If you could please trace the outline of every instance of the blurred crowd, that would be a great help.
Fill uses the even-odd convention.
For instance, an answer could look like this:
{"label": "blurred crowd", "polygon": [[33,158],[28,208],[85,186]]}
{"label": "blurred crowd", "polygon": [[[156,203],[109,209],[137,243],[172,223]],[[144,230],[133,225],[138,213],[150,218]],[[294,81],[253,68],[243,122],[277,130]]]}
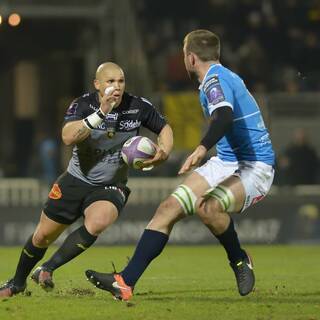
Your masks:
{"label": "blurred crowd", "polygon": [[257,92],[284,91],[289,92],[296,92],[320,89],[319,74],[320,38],[320,0],[285,0],[281,1],[273,0],[204,0],[200,1],[186,0],[182,2],[164,0],[159,2],[140,0],[136,2],[141,31],[144,36],[144,44],[150,63],[150,71],[156,87],[159,91],[188,89],[190,84],[183,66],[182,51],[182,43],[184,35],[193,29],[207,28],[215,32],[221,37],[222,47],[222,63],[239,73],[252,91]]}
{"label": "blurred crowd", "polygon": [[[207,0],[161,1],[133,0],[138,24],[154,90],[161,97],[164,92],[195,89],[195,85],[188,78],[183,62],[182,43],[185,35],[192,30],[202,28],[209,29],[220,36],[222,47],[222,63],[241,75],[249,88],[254,93],[284,92],[293,93],[320,90],[320,61],[320,0]],[[56,99],[45,100],[45,112],[41,119],[45,126],[40,130],[34,130],[37,124],[32,122],[32,129],[21,130],[22,124],[17,122],[15,146],[16,150],[9,150],[5,156],[1,153],[6,147],[0,148],[0,176],[32,176],[50,183],[62,172],[69,157],[61,143],[60,132],[62,113],[55,110],[57,99],[69,95],[79,96],[82,92],[82,61],[71,55],[65,60],[57,60],[55,65],[51,60],[45,68],[46,74],[49,65],[51,81],[41,81],[43,96],[54,91]],[[317,151],[302,129],[298,129],[292,136],[292,141],[285,145],[278,155],[275,183],[279,185],[314,184],[320,183],[319,172],[319,161]],[[153,170],[149,175],[160,176],[175,176],[182,162],[186,158],[186,153],[174,153],[165,166]],[[62,77],[56,70],[69,70],[68,76]],[[75,46],[57,33],[65,41],[60,44],[64,49],[67,41],[70,47]],[[72,93],[66,89],[70,77],[72,84]],[[133,171],[132,175],[144,175],[138,171]],[[53,129],[47,130],[49,121],[49,127],[53,125]],[[68,103],[63,103],[64,111]],[[3,67],[9,67],[7,62]]]}
{"label": "blurred crowd", "polygon": [[302,128],[298,128],[293,133],[292,139],[287,146],[284,147],[283,151],[278,154],[277,159],[275,179],[275,184],[280,185],[311,185],[320,183],[319,170],[319,159],[317,151],[310,141],[306,131]]}

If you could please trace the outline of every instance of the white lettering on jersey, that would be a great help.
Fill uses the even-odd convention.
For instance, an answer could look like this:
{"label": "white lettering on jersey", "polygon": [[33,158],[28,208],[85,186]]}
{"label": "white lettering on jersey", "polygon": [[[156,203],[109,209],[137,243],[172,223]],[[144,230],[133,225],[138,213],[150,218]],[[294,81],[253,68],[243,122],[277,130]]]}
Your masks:
{"label": "white lettering on jersey", "polygon": [[132,120],[124,120],[120,121],[120,124],[119,129],[122,130],[129,130],[139,127],[141,125],[141,121],[135,120],[136,121]]}
{"label": "white lettering on jersey", "polygon": [[96,107],[91,104],[89,104],[89,107],[95,111],[97,111],[99,108]]}

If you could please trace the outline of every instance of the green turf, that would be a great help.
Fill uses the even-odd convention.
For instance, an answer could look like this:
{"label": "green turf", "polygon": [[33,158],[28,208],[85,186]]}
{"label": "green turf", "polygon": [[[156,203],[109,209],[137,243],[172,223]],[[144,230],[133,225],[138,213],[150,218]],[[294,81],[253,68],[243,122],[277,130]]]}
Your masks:
{"label": "green turf", "polygon": [[[236,290],[234,276],[226,261],[225,254],[219,246],[183,247],[168,246],[162,255],[154,262],[136,287],[135,294],[131,304],[114,301],[109,293],[96,289],[86,281],[83,271],[90,267],[99,271],[112,271],[110,260],[114,262],[119,269],[126,264],[126,257],[132,254],[133,247],[106,247],[92,248],[77,259],[55,272],[56,290],[51,293],[44,292],[30,281],[28,289],[32,292],[31,296],[18,296],[0,301],[0,319],[28,320],[41,319],[84,319],[93,320],[104,319],[149,320],[173,319],[194,320],[221,319],[225,320],[244,319],[248,320],[252,319],[263,320],[271,319],[298,320],[320,320],[320,246],[261,246],[247,247],[254,258],[256,277],[256,289],[254,293],[246,297],[239,296]],[[0,248],[0,280],[5,280],[13,273],[20,249],[12,248]]]}

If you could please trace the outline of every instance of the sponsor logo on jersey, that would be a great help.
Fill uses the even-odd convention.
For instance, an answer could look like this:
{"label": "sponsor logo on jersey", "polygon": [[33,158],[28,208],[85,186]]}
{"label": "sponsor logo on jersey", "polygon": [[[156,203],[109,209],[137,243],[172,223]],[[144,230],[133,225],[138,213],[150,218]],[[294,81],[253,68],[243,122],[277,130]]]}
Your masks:
{"label": "sponsor logo on jersey", "polygon": [[208,79],[204,85],[204,91],[208,100],[209,103],[213,105],[214,105],[225,100],[225,97],[221,86],[217,75],[214,75],[212,78]]}
{"label": "sponsor logo on jersey", "polygon": [[92,110],[97,111],[99,108],[91,104],[89,104],[89,108],[94,109]]}
{"label": "sponsor logo on jersey", "polygon": [[112,120],[116,121],[118,118],[118,113],[109,113],[106,115],[106,119],[108,120]]}
{"label": "sponsor logo on jersey", "polygon": [[106,124],[107,123],[103,122],[94,129],[99,130],[105,131],[106,129]]}
{"label": "sponsor logo on jersey", "polygon": [[138,128],[136,127],[140,127],[141,123],[141,121],[135,120],[124,120],[120,121],[120,125],[119,128],[121,130],[128,130],[126,131],[133,129]]}
{"label": "sponsor logo on jersey", "polygon": [[139,109],[130,109],[132,110],[128,110],[122,111],[122,114],[135,114],[139,112]]}
{"label": "sponsor logo on jersey", "polygon": [[206,93],[208,89],[211,85],[214,85],[220,82],[219,81],[219,80],[217,75],[213,75],[213,77],[212,77],[205,82],[203,89]]}
{"label": "sponsor logo on jersey", "polygon": [[49,194],[49,198],[52,199],[57,200],[61,198],[62,197],[62,193],[58,184],[55,183],[52,188]]}

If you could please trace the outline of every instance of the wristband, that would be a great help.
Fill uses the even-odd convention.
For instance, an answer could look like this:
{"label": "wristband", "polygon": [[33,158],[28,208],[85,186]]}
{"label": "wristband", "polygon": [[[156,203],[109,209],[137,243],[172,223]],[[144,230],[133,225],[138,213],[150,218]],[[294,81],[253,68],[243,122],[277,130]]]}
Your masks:
{"label": "wristband", "polygon": [[83,120],[84,125],[89,129],[94,129],[98,127],[102,122],[104,119],[106,115],[103,113],[101,109],[98,109],[98,110],[90,115],[84,119]]}

